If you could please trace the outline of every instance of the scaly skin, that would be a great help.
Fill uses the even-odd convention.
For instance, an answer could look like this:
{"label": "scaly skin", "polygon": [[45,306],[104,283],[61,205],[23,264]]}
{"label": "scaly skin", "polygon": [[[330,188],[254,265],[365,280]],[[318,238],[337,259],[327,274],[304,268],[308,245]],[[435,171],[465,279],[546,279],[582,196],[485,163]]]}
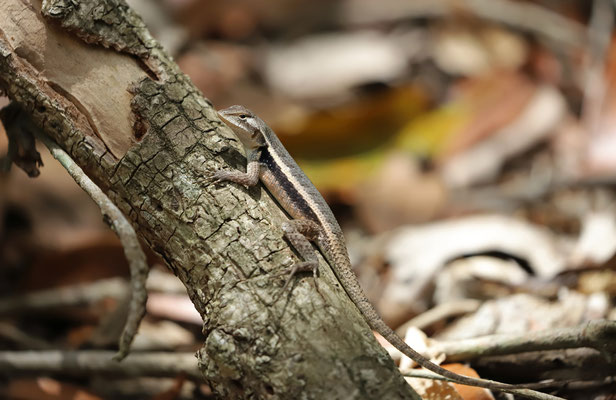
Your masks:
{"label": "scaly skin", "polygon": [[[464,376],[449,371],[433,363],[406,344],[381,318],[365,295],[353,271],[348,255],[342,231],[327,203],[286,150],[272,130],[259,118],[242,106],[233,106],[218,112],[222,119],[239,137],[246,151],[248,160],[247,173],[236,171],[217,171],[213,177],[216,182],[230,181],[248,186],[257,184],[257,175],[278,202],[297,222],[312,220],[313,224],[304,224],[302,234],[316,237],[316,243],[328,262],[333,268],[338,279],[350,298],[360,311],[371,328],[376,331],[401,352],[425,368],[461,384],[486,388],[511,390],[520,386]],[[297,225],[290,222],[283,227],[287,237],[306,261],[301,269],[316,268],[318,263],[309,252],[314,250],[307,241],[298,234]]]}

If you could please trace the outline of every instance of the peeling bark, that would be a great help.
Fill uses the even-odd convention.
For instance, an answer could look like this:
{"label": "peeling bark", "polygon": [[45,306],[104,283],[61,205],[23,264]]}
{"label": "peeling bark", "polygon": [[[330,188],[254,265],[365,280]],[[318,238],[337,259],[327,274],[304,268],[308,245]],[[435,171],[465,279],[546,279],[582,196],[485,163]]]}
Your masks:
{"label": "peeling bark", "polygon": [[219,119],[210,102],[198,91],[148,33],[140,19],[120,0],[77,1],[73,0],[43,1],[44,13],[38,0],[0,0],[0,88],[30,113],[35,123],[64,148],[132,222],[139,235],[162,257],[187,288],[192,301],[204,320],[205,343],[199,354],[200,370],[215,392],[223,398],[350,398],[399,399],[415,397],[338,283],[328,265],[321,259],[320,297],[309,276],[296,279],[290,292],[273,305],[269,304],[283,285],[286,271],[298,258],[283,239],[280,224],[287,218],[263,189],[208,185],[202,178],[215,169],[237,167],[245,162],[238,141]]}

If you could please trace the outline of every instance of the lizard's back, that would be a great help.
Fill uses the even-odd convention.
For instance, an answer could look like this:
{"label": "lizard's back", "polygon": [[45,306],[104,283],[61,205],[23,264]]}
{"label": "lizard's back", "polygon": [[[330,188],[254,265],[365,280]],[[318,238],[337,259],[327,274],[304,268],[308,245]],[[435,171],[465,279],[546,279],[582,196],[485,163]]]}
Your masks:
{"label": "lizard's back", "polygon": [[275,134],[268,128],[264,128],[264,136],[268,146],[262,150],[260,162],[266,165],[262,170],[261,180],[282,206],[293,218],[298,219],[305,218],[316,222],[323,230],[322,234],[336,240],[344,240],[341,230],[330,208],[320,193],[289,154]]}

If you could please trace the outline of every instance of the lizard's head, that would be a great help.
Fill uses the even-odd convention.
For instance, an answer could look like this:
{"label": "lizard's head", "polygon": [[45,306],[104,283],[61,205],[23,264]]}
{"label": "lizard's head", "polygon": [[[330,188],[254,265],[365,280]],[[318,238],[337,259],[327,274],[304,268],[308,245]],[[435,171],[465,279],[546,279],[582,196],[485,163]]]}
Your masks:
{"label": "lizard's head", "polygon": [[263,135],[263,129],[267,128],[267,125],[258,117],[254,113],[242,106],[235,105],[217,112],[225,124],[229,126],[239,138],[246,150],[253,150],[265,145],[265,139]]}

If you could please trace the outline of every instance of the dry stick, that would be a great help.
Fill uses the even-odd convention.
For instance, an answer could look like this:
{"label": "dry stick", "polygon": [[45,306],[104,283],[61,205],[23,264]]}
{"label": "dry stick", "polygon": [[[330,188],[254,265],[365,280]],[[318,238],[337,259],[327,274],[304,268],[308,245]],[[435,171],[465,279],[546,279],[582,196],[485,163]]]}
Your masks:
{"label": "dry stick", "polygon": [[[456,382],[447,378],[426,370],[420,370],[414,369],[402,372],[404,376],[412,378],[426,379],[448,381],[446,382],[456,383]],[[560,387],[564,386],[571,387],[581,382],[578,381],[569,380],[565,381],[552,381],[533,385],[534,388],[541,388]],[[560,399],[560,397],[556,397],[545,393],[529,391],[532,393],[524,394],[514,391],[503,390],[504,392],[508,392],[513,394],[517,394],[528,398],[542,400],[547,400]],[[600,384],[605,384],[605,382],[598,382],[594,381],[591,383],[596,386]],[[584,383],[590,383],[589,381]]]}
{"label": "dry stick", "polygon": [[[433,351],[446,354],[448,360],[453,361],[467,360],[492,355],[499,355],[532,351],[586,347],[591,347],[600,351],[609,358],[616,351],[616,321],[599,320],[589,322],[583,325],[571,328],[556,329],[521,335],[493,335],[485,337],[460,341],[436,343],[432,348]],[[558,397],[527,389],[502,390],[504,391],[531,399],[557,399]]]}
{"label": "dry stick", "polygon": [[[526,389],[499,389],[500,391],[509,393],[517,395],[525,398],[537,400],[563,400],[563,398],[540,392],[532,390]],[[447,381],[453,383],[458,383],[453,381],[448,378],[435,374],[429,371],[419,370],[409,371],[403,372],[403,375],[409,377],[423,379],[442,380]]]}
{"label": "dry stick", "polygon": [[[565,400],[564,398],[552,395],[534,390],[525,388],[521,389],[513,388],[512,389],[498,388],[497,390],[500,392],[504,392],[517,395],[524,398],[536,400]],[[449,381],[456,384],[461,384],[454,380],[426,371],[427,374],[424,376],[420,376],[421,374],[414,375],[415,371],[411,372],[407,371],[401,371],[402,374],[406,376],[413,377],[429,379],[437,379]],[[534,386],[542,386],[540,385],[531,385]],[[526,386],[532,386],[530,385],[525,385]]]}
{"label": "dry stick", "polygon": [[120,278],[110,278],[91,283],[74,285],[46,290],[38,291],[21,295],[6,297],[0,299],[0,316],[21,314],[67,307],[92,304],[109,297],[118,298],[123,297],[126,293],[128,289],[127,285],[124,279]]}
{"label": "dry stick", "polygon": [[0,322],[0,339],[11,343],[18,346],[17,348],[33,349],[40,350],[45,350],[53,348],[52,344],[37,337],[31,335],[15,326],[15,324],[4,322]]}
{"label": "dry stick", "polygon": [[616,321],[596,320],[579,326],[568,328],[551,329],[532,333],[493,335],[472,339],[447,342],[436,342],[433,347],[433,351],[446,354],[447,360],[454,361],[470,360],[481,357],[497,355],[502,355],[534,351],[588,347],[596,349],[608,358],[613,356],[616,352]]}
{"label": "dry stick", "polygon": [[132,341],[145,314],[147,297],[146,282],[149,269],[147,263],[146,257],[140,245],[136,232],[119,209],[71,158],[71,157],[54,142],[45,135],[39,134],[39,138],[49,149],[52,154],[68,172],[78,184],[96,203],[106,219],[119,237],[124,249],[125,255],[129,263],[131,278],[131,297],[128,316],[119,343],[119,349],[114,359],[119,362],[128,355]]}
{"label": "dry stick", "polygon": [[203,378],[194,353],[176,353],[160,352],[132,354],[121,363],[117,363],[112,359],[114,352],[108,351],[0,351],[0,374],[6,375],[27,374],[49,374],[54,373],[79,377],[95,375],[102,375],[122,377],[152,376],[163,377],[174,377],[181,374],[197,382],[202,382]]}
{"label": "dry stick", "polygon": [[[500,376],[514,375],[520,380],[526,380],[535,378],[539,381],[558,379],[564,381],[570,380],[579,381],[593,381],[599,379],[616,379],[616,365],[612,364],[596,349],[583,348],[537,351],[507,355],[491,356],[483,357],[474,361],[473,366],[485,371],[499,371]],[[530,388],[537,389],[534,385]]]}
{"label": "dry stick", "polygon": [[412,327],[423,330],[437,322],[459,315],[474,312],[480,307],[481,303],[480,301],[472,299],[466,299],[446,303],[438,305],[418,315],[409,321],[405,323],[396,329],[396,332],[403,337],[408,329]]}

